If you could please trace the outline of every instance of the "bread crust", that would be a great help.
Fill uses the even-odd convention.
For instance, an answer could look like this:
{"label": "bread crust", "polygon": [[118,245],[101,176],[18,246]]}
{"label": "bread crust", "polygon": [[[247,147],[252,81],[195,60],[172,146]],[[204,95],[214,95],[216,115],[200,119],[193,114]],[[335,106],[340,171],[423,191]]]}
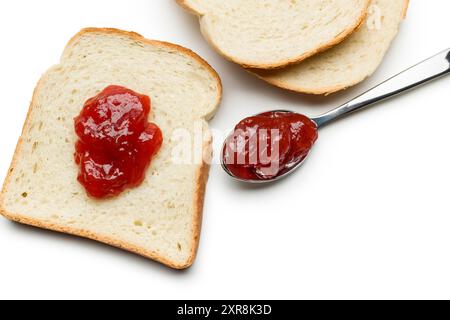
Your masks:
{"label": "bread crust", "polygon": [[[367,77],[361,81],[357,81],[344,85],[339,85],[331,87],[316,89],[312,89],[302,88],[297,86],[291,85],[281,80],[278,80],[265,77],[259,73],[256,68],[247,68],[247,71],[252,74],[271,85],[293,92],[298,93],[308,94],[315,95],[323,95],[327,96],[340,91],[345,90],[354,86],[364,81]],[[410,0],[404,0],[403,19],[406,19],[408,9]]]}
{"label": "bread crust", "polygon": [[209,34],[207,29],[203,27],[202,20],[206,13],[199,12],[199,11],[188,4],[187,0],[176,0],[177,3],[191,13],[196,15],[199,17],[202,33],[205,38],[212,47],[220,54],[228,60],[240,65],[245,68],[250,69],[256,69],[271,70],[284,68],[298,63],[310,57],[327,50],[337,45],[343,41],[355,31],[359,28],[366,18],[369,5],[371,0],[365,0],[365,6],[360,17],[354,24],[334,38],[333,40],[311,51],[290,59],[282,60],[276,63],[261,63],[250,61],[243,61],[236,57],[231,56],[222,51],[217,45],[214,40]]}
{"label": "bread crust", "polygon": [[406,19],[409,6],[410,2],[410,0],[405,0],[404,7],[403,15],[403,19]]}
{"label": "bread crust", "polygon": [[[36,100],[36,96],[41,83],[42,77],[34,90],[33,96],[21,134],[18,141],[8,173],[3,184],[2,190],[0,194],[0,214],[12,221],[40,228],[77,236],[93,240],[134,253],[161,263],[171,268],[179,270],[187,269],[193,265],[197,254],[200,239],[203,211],[203,207],[210,166],[204,160],[197,171],[196,177],[195,188],[196,192],[193,205],[194,211],[194,217],[190,256],[186,262],[181,264],[177,263],[166,258],[157,253],[138,246],[115,239],[111,237],[98,234],[83,229],[73,228],[53,223],[44,222],[37,219],[30,218],[18,213],[8,212],[5,208],[4,198],[9,184],[11,180],[13,171],[17,163],[19,156],[19,152],[24,138],[24,134],[29,126],[31,113]],[[214,110],[211,114],[204,116],[206,121],[211,119],[214,115],[221,102],[223,90],[221,79],[215,70],[202,58],[191,50],[178,45],[166,42],[146,39],[138,33],[109,28],[85,28],[76,34],[68,43],[66,48],[83,35],[89,33],[99,33],[126,36],[149,45],[164,47],[176,50],[192,58],[204,66],[211,74],[216,79],[218,87],[218,92]],[[210,152],[212,147],[212,137],[204,140],[204,148],[205,152]]]}
{"label": "bread crust", "polygon": [[175,0],[179,5],[191,13],[199,16],[203,15],[203,13],[199,11],[195,8],[194,8],[187,3],[188,0]]}

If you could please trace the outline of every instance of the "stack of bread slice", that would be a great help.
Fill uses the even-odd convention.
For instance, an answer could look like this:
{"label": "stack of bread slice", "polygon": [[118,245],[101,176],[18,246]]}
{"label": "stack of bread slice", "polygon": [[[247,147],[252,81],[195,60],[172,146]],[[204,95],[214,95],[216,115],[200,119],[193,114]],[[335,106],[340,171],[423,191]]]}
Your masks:
{"label": "stack of bread slice", "polygon": [[375,72],[397,34],[401,23],[406,16],[409,0],[242,0],[178,0],[179,4],[199,16],[202,33],[211,45],[226,58],[241,65],[256,76],[278,87],[302,93],[317,94],[330,94],[358,84]]}

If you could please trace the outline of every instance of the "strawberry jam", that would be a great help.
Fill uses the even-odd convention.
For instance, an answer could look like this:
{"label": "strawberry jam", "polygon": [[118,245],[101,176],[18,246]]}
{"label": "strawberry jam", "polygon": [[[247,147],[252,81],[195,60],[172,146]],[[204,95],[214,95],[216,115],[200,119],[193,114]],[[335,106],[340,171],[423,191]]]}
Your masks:
{"label": "strawberry jam", "polygon": [[145,180],[145,173],[153,157],[159,150],[163,141],[163,135],[158,126],[148,121],[151,107],[151,102],[149,97],[120,86],[110,86],[86,102],[79,116],[75,118],[75,131],[78,137],[75,148],[75,160],[80,168],[78,180],[85,188],[89,196],[100,199],[117,196],[126,189],[139,186]]}
{"label": "strawberry jam", "polygon": [[246,180],[267,180],[275,178],[285,173],[294,166],[306,158],[318,137],[318,129],[316,123],[307,117],[299,114],[286,112],[270,112],[245,119],[238,124],[235,129],[233,134],[227,139],[223,151],[223,162],[231,174],[238,178]]}

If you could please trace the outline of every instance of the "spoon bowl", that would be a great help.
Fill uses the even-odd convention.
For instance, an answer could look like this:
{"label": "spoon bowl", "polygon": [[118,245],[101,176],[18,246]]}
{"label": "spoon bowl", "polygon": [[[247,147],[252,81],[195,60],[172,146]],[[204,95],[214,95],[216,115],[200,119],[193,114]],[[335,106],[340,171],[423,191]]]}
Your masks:
{"label": "spoon bowl", "polygon": [[[227,166],[225,162],[225,157],[221,156],[221,165],[223,169],[230,177],[236,181],[241,182],[253,184],[260,184],[258,185],[266,184],[270,182],[274,182],[282,179],[286,177],[292,173],[297,169],[302,166],[309,157],[310,152],[306,156],[296,163],[282,171],[284,172],[270,179],[244,179],[237,176],[232,173]],[[292,111],[286,110],[275,110],[270,112],[282,113],[299,114]],[[225,149],[227,145],[228,138],[225,141],[221,150]],[[264,112],[259,114],[254,115],[254,117],[263,115],[268,112]],[[234,135],[232,131],[228,137]],[[311,121],[315,122],[312,118]]]}

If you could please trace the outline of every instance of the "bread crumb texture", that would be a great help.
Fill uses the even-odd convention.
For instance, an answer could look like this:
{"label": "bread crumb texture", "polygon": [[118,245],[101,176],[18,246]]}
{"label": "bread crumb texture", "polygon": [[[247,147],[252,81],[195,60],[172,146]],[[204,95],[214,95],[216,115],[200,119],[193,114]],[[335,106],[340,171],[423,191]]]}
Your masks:
{"label": "bread crumb texture", "polygon": [[300,61],[341,41],[355,30],[366,16],[369,0],[226,0],[177,0],[181,5],[199,16],[202,31],[206,39],[221,53],[229,59],[246,67],[263,68],[277,68]]}
{"label": "bread crumb texture", "polygon": [[359,30],[334,48],[310,58],[298,64],[283,69],[267,71],[259,70],[250,70],[254,73],[271,84],[287,89],[299,92],[315,94],[328,94],[348,88],[361,82],[374,73],[381,63],[392,42],[399,31],[399,27],[405,16],[408,3],[408,0],[372,0],[367,18]]}

